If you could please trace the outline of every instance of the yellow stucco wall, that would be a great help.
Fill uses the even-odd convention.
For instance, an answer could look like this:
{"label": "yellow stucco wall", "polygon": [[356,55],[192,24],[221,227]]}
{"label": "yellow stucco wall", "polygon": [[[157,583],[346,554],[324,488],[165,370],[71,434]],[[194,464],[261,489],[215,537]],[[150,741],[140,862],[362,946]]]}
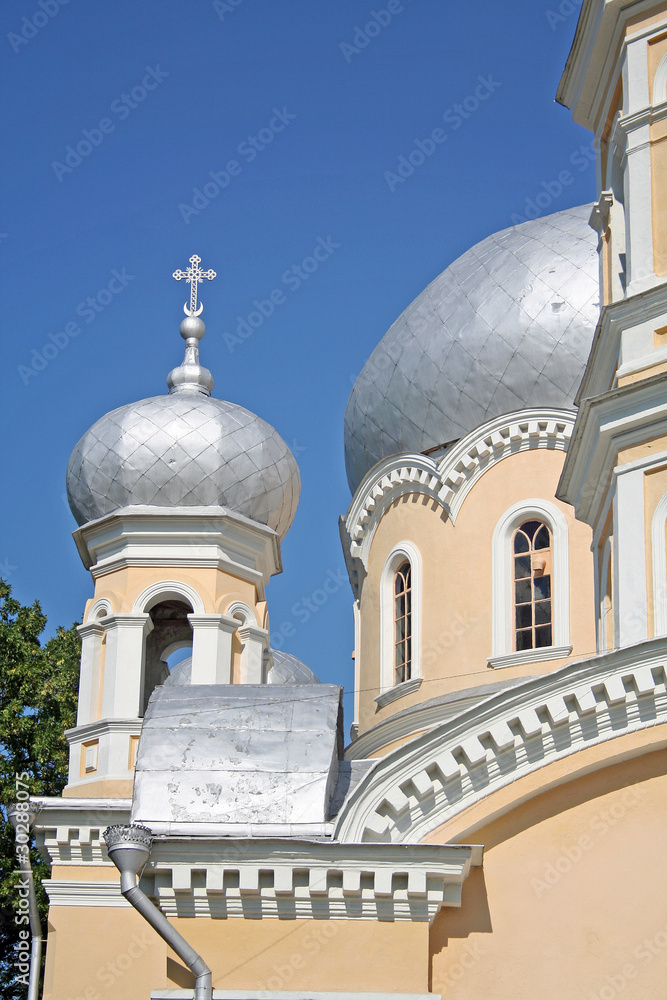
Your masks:
{"label": "yellow stucco wall", "polygon": [[[85,621],[94,603],[102,599],[108,599],[114,613],[131,613],[138,597],[148,586],[170,580],[185,584],[197,592],[203,601],[205,613],[222,613],[233,600],[240,600],[255,609],[258,597],[255,585],[214,567],[161,566],[157,567],[132,566],[120,568],[97,578],[94,597],[86,604]],[[258,615],[258,623],[262,625],[263,617]]]}
{"label": "yellow stucco wall", "polygon": [[[264,920],[181,918],[170,921],[212,968],[214,988],[230,990],[275,990],[427,992],[429,970],[429,923],[397,923],[366,920]],[[56,907],[51,907],[45,1000],[148,1000],[150,990],[192,988],[194,981],[191,973],[138,913],[130,908]]]}
{"label": "yellow stucco wall", "polygon": [[543,794],[476,832],[474,840],[485,845],[484,870],[474,870],[464,885],[462,909],[441,911],[431,928],[432,990],[451,1000],[478,1000],[482,997],[510,997],[514,1000],[608,999],[623,995],[624,1000],[665,1000],[667,992],[667,868],[661,861],[667,812],[667,752],[662,750],[598,771]]}
{"label": "yellow stucco wall", "polygon": [[[562,511],[568,523],[570,583],[570,638],[573,648],[570,660],[595,652],[593,576],[590,528],[574,519],[571,507],[554,499],[565,453],[545,449],[517,453],[492,466],[477,482],[463,503],[455,525],[445,519],[440,506],[415,494],[396,501],[383,516],[373,537],[361,602],[361,650],[360,733],[404,708],[446,693],[507,678],[529,676],[550,671],[568,662],[568,658],[526,664],[494,670],[486,662],[492,654],[492,536],[500,517],[521,498],[544,498]],[[423,681],[419,690],[378,710],[374,700],[380,689],[380,583],[385,563],[395,544],[409,540],[420,550],[422,563],[422,613],[421,656]]]}

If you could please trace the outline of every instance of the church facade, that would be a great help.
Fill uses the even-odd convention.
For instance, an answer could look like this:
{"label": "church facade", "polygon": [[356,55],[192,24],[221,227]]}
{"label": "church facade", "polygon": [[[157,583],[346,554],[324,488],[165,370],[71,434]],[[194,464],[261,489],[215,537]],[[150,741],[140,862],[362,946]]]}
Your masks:
{"label": "church facade", "polygon": [[[667,48],[667,4],[640,0],[585,0],[557,97],[594,136],[597,152],[597,201],[491,235],[454,262],[405,310],[374,351],[353,388],[345,418],[346,464],[353,499],[339,526],[355,605],[355,708],[344,730],[340,692],[291,655],[270,650],[266,585],[281,568],[281,543],[296,512],[300,485],[297,463],[275,429],[244,408],[212,397],[213,379],[198,357],[203,334],[197,282],[213,277],[195,256],[185,273],[192,293],[181,328],[186,357],[168,376],[169,393],[122,407],[99,419],[75,447],[68,468],[68,496],[77,523],[75,543],[95,586],[84,613],[78,719],[70,733],[70,781],[60,798],[35,799],[37,842],[52,864],[44,1000],[221,1000],[361,1000],[667,998],[667,873],[661,859],[667,816]],[[170,671],[166,660],[181,649],[188,655]]]}

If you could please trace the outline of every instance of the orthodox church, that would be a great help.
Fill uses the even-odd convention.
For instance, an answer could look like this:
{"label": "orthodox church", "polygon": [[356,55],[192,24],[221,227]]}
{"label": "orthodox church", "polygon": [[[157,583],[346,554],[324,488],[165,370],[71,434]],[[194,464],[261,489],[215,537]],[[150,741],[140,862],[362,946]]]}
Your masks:
{"label": "orthodox church", "polygon": [[[270,649],[267,584],[281,569],[281,543],[297,510],[300,471],[277,431],[241,406],[216,399],[198,351],[204,331],[197,285],[209,276],[195,256],[184,273],[192,294],[181,329],[186,357],[167,377],[169,392],[102,415],[75,447],[66,473],[76,545],[95,587],[84,613],[78,719],[70,732],[69,782],[61,797],[34,799],[37,844],[52,863],[44,1000],[269,1000],[484,1000],[667,999],[667,872],[660,860],[667,817],[667,320],[667,3],[648,0],[585,0],[557,98],[596,137],[598,200],[489,236],[448,267],[401,315],[375,349],[353,388],[345,416],[345,450],[352,500],[339,525],[352,591],[355,632],[355,709],[344,728],[340,693],[293,656]],[[179,649],[187,655],[171,672],[166,660]]]}

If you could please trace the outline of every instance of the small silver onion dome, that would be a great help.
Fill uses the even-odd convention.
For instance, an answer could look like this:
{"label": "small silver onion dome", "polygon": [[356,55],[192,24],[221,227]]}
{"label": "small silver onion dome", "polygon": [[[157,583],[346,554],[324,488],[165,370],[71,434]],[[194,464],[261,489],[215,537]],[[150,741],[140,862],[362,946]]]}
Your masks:
{"label": "small silver onion dome", "polygon": [[354,385],[345,413],[345,456],[349,483],[353,492],[372,465],[393,454],[424,451],[458,439],[493,417],[526,407],[545,406],[571,408],[587,360],[599,311],[598,270],[595,235],[588,225],[591,205],[564,211],[496,233],[468,250],[425,289],[395,322],[372,353]]}
{"label": "small silver onion dome", "polygon": [[203,321],[189,314],[181,323],[181,334],[186,341],[184,362],[168,375],[169,395],[153,397],[126,405],[107,413],[85,433],[72,452],[67,469],[67,495],[72,513],[80,525],[130,505],[183,506],[223,506],[274,529],[281,538],[287,533],[296,511],[300,490],[300,477],[296,460],[274,427],[239,405],[209,397],[213,382],[210,372],[199,365],[198,342],[206,331]]}

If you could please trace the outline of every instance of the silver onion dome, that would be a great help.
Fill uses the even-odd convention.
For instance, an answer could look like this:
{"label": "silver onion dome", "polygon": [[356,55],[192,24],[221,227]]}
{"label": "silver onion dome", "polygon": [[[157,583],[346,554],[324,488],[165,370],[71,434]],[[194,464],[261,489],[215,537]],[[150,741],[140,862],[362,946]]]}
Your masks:
{"label": "silver onion dome", "polygon": [[274,427],[239,405],[209,397],[213,382],[210,372],[199,365],[198,342],[206,331],[203,321],[189,314],[181,325],[181,334],[186,341],[184,362],[168,376],[169,395],[151,397],[121,407],[106,414],[85,433],[72,452],[67,469],[67,495],[72,513],[80,525],[130,505],[183,506],[222,506],[273,528],[282,539],[291,525],[299,499],[300,477],[296,460]]}
{"label": "silver onion dome", "polygon": [[345,413],[345,451],[348,480],[353,492],[372,465],[393,454],[426,451],[460,438],[491,418],[526,407],[547,406],[571,408],[588,356],[599,311],[598,266],[595,235],[588,225],[591,206],[581,206],[496,233],[473,247],[452,264],[413,301],[383,337],[355,382]]}

